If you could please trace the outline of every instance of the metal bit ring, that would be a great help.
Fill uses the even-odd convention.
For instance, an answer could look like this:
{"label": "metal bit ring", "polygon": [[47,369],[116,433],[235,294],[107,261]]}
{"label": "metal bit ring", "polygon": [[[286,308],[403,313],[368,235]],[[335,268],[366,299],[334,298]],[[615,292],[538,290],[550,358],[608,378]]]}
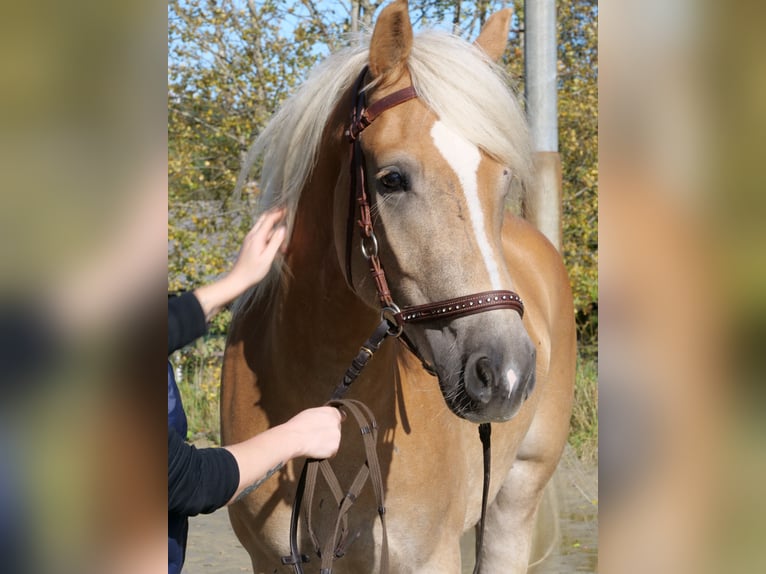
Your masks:
{"label": "metal bit ring", "polygon": [[403,331],[403,322],[396,318],[401,315],[401,311],[397,305],[393,304],[382,308],[380,315],[382,320],[386,321],[389,325],[388,335],[395,337],[399,337]]}

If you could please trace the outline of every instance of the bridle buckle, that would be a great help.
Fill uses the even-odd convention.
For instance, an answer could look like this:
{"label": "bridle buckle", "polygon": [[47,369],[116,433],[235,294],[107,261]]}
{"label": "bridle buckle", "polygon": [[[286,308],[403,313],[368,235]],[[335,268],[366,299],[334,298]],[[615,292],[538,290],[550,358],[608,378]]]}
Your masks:
{"label": "bridle buckle", "polygon": [[402,334],[404,322],[403,322],[400,308],[394,303],[390,303],[390,304],[382,308],[380,314],[382,321],[386,321],[389,325],[388,334],[393,337],[397,338]]}
{"label": "bridle buckle", "polygon": [[373,257],[378,255],[378,242],[376,237],[374,233],[370,233],[369,235],[362,236],[360,245],[363,256],[368,260]]}

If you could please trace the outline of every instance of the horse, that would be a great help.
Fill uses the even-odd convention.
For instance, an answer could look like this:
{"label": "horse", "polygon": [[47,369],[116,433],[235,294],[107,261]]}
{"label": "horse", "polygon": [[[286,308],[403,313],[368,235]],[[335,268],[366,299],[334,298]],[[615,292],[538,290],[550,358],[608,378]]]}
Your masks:
{"label": "horse", "polygon": [[[224,357],[221,393],[222,443],[236,443],[284,421],[303,409],[325,403],[363,342],[379,322],[381,301],[392,301],[400,312],[441,301],[481,301],[470,294],[490,292],[519,294],[524,311],[506,306],[471,315],[435,315],[423,322],[400,322],[398,328],[411,346],[385,341],[347,394],[374,412],[381,441],[378,452],[385,496],[390,571],[398,573],[459,573],[461,564],[460,538],[480,520],[482,500],[482,449],[477,437],[477,423],[492,423],[492,455],[481,572],[527,572],[537,506],[566,444],[572,405],[576,346],[572,293],[560,254],[528,220],[504,207],[516,190],[528,188],[533,176],[525,121],[518,100],[496,62],[506,49],[511,13],[506,9],[490,17],[473,44],[436,30],[413,34],[405,0],[398,0],[381,10],[368,43],[343,49],[315,68],[301,87],[281,107],[253,145],[251,157],[262,157],[263,204],[286,206],[289,242],[281,264],[235,306]],[[232,528],[251,557],[254,573],[284,570],[281,558],[289,553],[290,504],[295,496],[301,461],[294,461],[229,509]],[[367,488],[347,515],[350,543],[332,569],[339,574],[378,571],[382,561],[382,531],[375,497]],[[356,430],[346,422],[339,452],[331,463],[342,485],[353,478],[362,449]],[[357,213],[363,210],[350,190],[360,177],[366,181],[373,238],[355,233]],[[321,533],[334,525],[326,510],[334,504],[326,486],[315,494],[314,528]],[[374,121],[355,130],[348,118],[362,92],[369,109],[383,110]],[[379,280],[369,272],[369,256],[374,249],[391,291],[381,299]],[[301,528],[302,552],[312,554],[305,524]],[[353,160],[348,139],[355,139],[363,158]]]}

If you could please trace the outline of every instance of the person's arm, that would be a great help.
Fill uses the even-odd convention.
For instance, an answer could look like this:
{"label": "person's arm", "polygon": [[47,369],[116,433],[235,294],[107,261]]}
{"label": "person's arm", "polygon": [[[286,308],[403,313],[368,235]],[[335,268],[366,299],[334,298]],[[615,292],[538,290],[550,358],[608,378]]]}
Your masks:
{"label": "person's arm", "polygon": [[301,456],[320,459],[331,458],[337,451],[340,444],[342,415],[340,411],[334,407],[319,407],[303,411],[282,425],[277,426],[238,444],[224,447],[236,459],[239,470],[239,485],[227,504],[238,501],[258,487],[270,477],[281,469],[288,460]]}
{"label": "person's arm", "polygon": [[329,458],[337,452],[340,443],[342,414],[335,407],[319,407],[303,411],[288,421],[240,443],[222,448],[208,448],[198,449],[184,441],[180,435],[171,428],[168,432],[168,511],[188,516],[212,512],[225,505],[233,503],[245,496],[278,471],[290,459],[301,456],[316,458]]}
{"label": "person's arm", "polygon": [[286,228],[280,224],[285,214],[284,208],[267,212],[260,218],[245,238],[237,260],[228,274],[215,282],[198,288],[194,292],[208,321],[226,305],[265,277],[269,270],[278,250],[285,240]]}
{"label": "person's arm", "polygon": [[235,491],[239,482],[239,473],[236,459],[227,450],[220,448],[207,448],[199,449],[185,442],[175,429],[168,428],[168,508],[169,512],[186,516],[194,516],[201,513],[210,513],[225,505]]}
{"label": "person's arm", "polygon": [[190,343],[207,332],[207,324],[204,312],[194,293],[189,292],[168,299],[168,355]]}

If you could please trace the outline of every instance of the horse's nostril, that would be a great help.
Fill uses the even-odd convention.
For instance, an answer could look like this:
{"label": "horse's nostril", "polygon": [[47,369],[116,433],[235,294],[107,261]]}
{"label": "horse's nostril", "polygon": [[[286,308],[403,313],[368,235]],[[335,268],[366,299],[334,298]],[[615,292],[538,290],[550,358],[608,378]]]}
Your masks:
{"label": "horse's nostril", "polygon": [[488,357],[482,357],[477,360],[475,367],[477,377],[479,382],[481,382],[484,386],[489,387],[493,383],[493,378],[490,361]]}
{"label": "horse's nostril", "polygon": [[493,373],[492,364],[489,358],[478,353],[471,356],[468,360],[465,369],[465,389],[469,397],[475,401],[486,405],[491,400],[493,393],[493,386],[495,383],[495,376]]}

